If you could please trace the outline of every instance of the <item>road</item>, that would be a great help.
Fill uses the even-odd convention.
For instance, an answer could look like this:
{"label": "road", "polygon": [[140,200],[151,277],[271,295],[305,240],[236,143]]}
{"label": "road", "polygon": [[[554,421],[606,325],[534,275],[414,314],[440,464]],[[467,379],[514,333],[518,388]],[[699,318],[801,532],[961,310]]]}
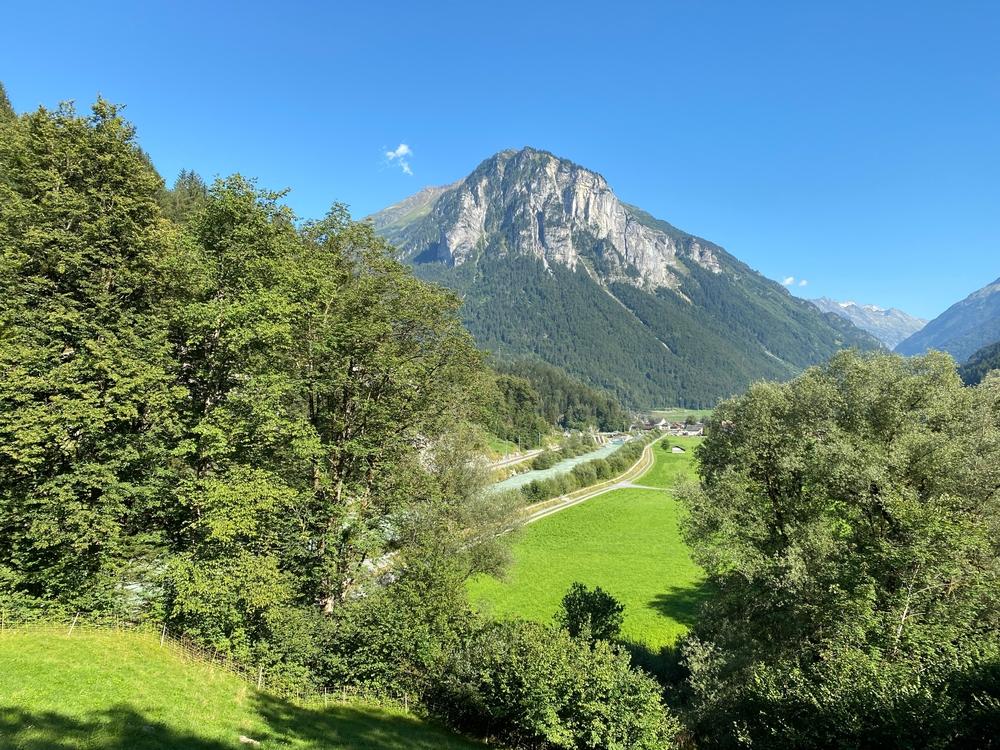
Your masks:
{"label": "road", "polygon": [[662,489],[633,484],[632,480],[636,479],[646,472],[654,463],[652,448],[667,435],[663,435],[644,447],[642,454],[635,464],[617,477],[604,483],[584,488],[565,495],[528,506],[525,510],[526,515],[521,522],[524,526],[610,491],[632,487],[647,489]]}

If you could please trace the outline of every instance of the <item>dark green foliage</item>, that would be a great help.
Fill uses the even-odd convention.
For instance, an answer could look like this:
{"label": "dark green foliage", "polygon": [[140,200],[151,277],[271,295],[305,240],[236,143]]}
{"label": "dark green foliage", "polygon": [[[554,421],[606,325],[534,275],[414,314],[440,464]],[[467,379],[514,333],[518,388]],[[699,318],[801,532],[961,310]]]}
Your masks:
{"label": "dark green foliage", "polygon": [[206,204],[208,197],[208,186],[196,172],[184,169],[180,172],[171,189],[163,191],[160,201],[164,215],[176,223],[181,224],[185,223]]}
{"label": "dark green foliage", "polygon": [[76,609],[131,608],[156,589],[163,542],[161,520],[170,501],[169,457],[181,429],[174,406],[182,391],[174,380],[169,348],[155,313],[165,286],[157,261],[170,252],[177,238],[160,220],[156,197],[161,184],[135,145],[133,131],[107,102],[98,101],[90,117],[78,117],[71,106],[25,115],[7,128],[0,142],[0,427],[0,597],[23,604],[37,600]]}
{"label": "dark green foliage", "polygon": [[162,183],[113,107],[99,101],[88,119],[68,108],[32,113],[6,125],[0,149],[0,604],[8,614],[37,607],[136,619],[165,617],[173,630],[266,671],[270,685],[302,690],[347,677],[341,652],[356,621],[382,622],[386,631],[424,633],[409,648],[350,673],[356,683],[381,672],[400,682],[453,636],[468,608],[456,593],[467,576],[501,566],[504,552],[495,532],[506,525],[506,506],[480,492],[485,479],[470,460],[464,426],[477,411],[489,376],[457,317],[457,299],[414,278],[367,225],[354,223],[340,206],[322,221],[299,226],[279,197],[236,175],[205,191],[189,172],[177,184],[192,200],[180,203],[181,227],[161,215]]}
{"label": "dark green foliage", "polygon": [[542,405],[540,395],[526,379],[512,375],[502,373],[497,375],[494,381],[497,393],[491,407],[487,408],[484,419],[485,425],[493,434],[503,439],[516,443],[522,448],[531,448],[540,444],[542,436],[550,430],[550,424],[542,416]]}
{"label": "dark green foliage", "polygon": [[618,637],[623,620],[624,606],[610,594],[599,587],[590,590],[581,582],[574,582],[562,600],[561,609],[556,616],[557,621],[572,637],[592,641],[601,640],[612,641]]}
{"label": "dark green foliage", "polygon": [[720,405],[713,414],[708,437],[698,451],[702,489],[689,492],[688,537],[713,589],[684,648],[691,692],[690,725],[701,747],[992,747],[996,738],[980,744],[999,718],[1000,685],[996,670],[1000,628],[998,532],[1000,528],[1000,394],[996,380],[974,389],[962,387],[949,356],[937,354],[909,360],[890,355],[845,354],[787,384],[757,384],[744,396]]}
{"label": "dark green foliage", "polygon": [[994,370],[1000,370],[1000,340],[979,350],[970,357],[964,364],[959,367],[959,374],[965,384],[970,385],[977,385],[985,378],[988,373]]}
{"label": "dark green foliage", "polygon": [[615,399],[608,394],[590,387],[558,368],[537,360],[519,359],[499,362],[496,366],[498,371],[527,380],[539,397],[539,412],[545,422],[565,429],[580,430],[595,427],[602,431],[619,431],[628,428],[629,416]]}
{"label": "dark green foliage", "polygon": [[485,411],[482,422],[496,436],[517,443],[523,448],[538,446],[542,437],[553,428],[580,430],[595,428],[605,431],[620,430],[627,427],[628,417],[618,402],[610,396],[587,386],[557,368],[534,360],[499,361],[495,366],[498,373],[495,379],[497,394]]}
{"label": "dark green foliage", "polygon": [[714,274],[697,266],[688,276],[684,290],[694,304],[665,289],[653,294],[627,284],[612,284],[613,298],[583,271],[575,272],[555,264],[546,270],[537,259],[515,256],[499,258],[485,256],[478,262],[472,282],[455,278],[470,271],[417,264],[416,273],[462,290],[465,296],[462,318],[480,345],[504,357],[532,355],[608,392],[629,405],[654,406],[670,403],[696,408],[712,407],[719,398],[737,393],[757,378],[787,378],[844,346],[874,348],[875,344],[841,320],[824,322],[823,315],[806,303],[800,305],[787,294],[751,272]]}
{"label": "dark green foliage", "polygon": [[669,747],[679,728],[676,721],[662,704],[659,686],[649,677],[631,668],[628,653],[601,640],[592,645],[570,637],[567,632],[531,622],[517,621],[485,625],[476,631],[462,647],[449,655],[444,675],[438,679],[430,698],[433,711],[455,726],[518,748],[589,748],[605,750],[651,750]]}

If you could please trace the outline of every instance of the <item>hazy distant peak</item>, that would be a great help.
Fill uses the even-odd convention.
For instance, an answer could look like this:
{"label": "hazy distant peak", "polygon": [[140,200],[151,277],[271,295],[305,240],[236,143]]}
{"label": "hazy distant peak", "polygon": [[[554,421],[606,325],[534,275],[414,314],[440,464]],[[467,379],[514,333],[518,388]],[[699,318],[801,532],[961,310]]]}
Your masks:
{"label": "hazy distant peak", "polygon": [[810,301],[824,312],[832,312],[850,321],[863,330],[873,335],[889,348],[893,348],[898,344],[926,325],[927,321],[916,317],[895,308],[884,308],[871,304],[860,304],[854,301],[837,301],[824,297]]}

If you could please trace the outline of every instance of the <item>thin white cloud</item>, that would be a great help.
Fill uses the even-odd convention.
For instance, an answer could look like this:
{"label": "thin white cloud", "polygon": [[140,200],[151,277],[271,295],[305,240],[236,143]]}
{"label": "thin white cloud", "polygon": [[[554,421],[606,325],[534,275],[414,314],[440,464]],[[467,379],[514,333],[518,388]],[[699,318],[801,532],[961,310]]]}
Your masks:
{"label": "thin white cloud", "polygon": [[798,283],[798,287],[803,287],[807,286],[809,282],[805,279],[801,279]]}
{"label": "thin white cloud", "polygon": [[390,150],[385,150],[384,153],[387,162],[397,164],[405,175],[413,175],[409,160],[413,153],[411,148],[405,143],[400,143],[396,149]]}
{"label": "thin white cloud", "polygon": [[789,277],[784,278],[783,282],[782,282],[784,286],[790,286],[794,284],[795,282],[795,277],[791,276],[787,276]]}

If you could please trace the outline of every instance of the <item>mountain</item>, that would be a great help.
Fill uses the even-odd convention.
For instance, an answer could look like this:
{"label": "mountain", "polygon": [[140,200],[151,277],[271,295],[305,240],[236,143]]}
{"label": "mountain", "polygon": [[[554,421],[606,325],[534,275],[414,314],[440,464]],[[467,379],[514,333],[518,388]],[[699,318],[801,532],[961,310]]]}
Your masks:
{"label": "mountain", "polygon": [[1000,339],[1000,278],[951,307],[920,330],[897,345],[895,351],[907,355],[920,354],[932,348],[948,352],[960,363],[965,362],[977,350]]}
{"label": "mountain", "polygon": [[887,309],[868,304],[859,304],[851,301],[840,302],[823,297],[810,301],[822,311],[836,314],[850,321],[856,326],[869,333],[891,349],[926,325],[927,321],[910,315],[896,308]]}
{"label": "mountain", "polygon": [[973,354],[964,364],[959,367],[959,374],[967,385],[975,385],[981,382],[991,370],[1000,370],[1000,340],[984,347]]}
{"label": "mountain", "polygon": [[480,345],[502,356],[531,356],[561,368],[595,386],[610,390],[629,405],[647,407],[670,404],[689,407],[710,406],[761,378],[786,379],[844,347],[876,348],[877,341],[839,316],[823,313],[748,267],[714,243],[682,231],[619,199],[601,175],[544,151],[528,148],[500,152],[481,163],[469,176],[447,187],[429,188],[370,217],[379,232],[398,247],[420,276],[450,286],[464,296],[463,318]]}

